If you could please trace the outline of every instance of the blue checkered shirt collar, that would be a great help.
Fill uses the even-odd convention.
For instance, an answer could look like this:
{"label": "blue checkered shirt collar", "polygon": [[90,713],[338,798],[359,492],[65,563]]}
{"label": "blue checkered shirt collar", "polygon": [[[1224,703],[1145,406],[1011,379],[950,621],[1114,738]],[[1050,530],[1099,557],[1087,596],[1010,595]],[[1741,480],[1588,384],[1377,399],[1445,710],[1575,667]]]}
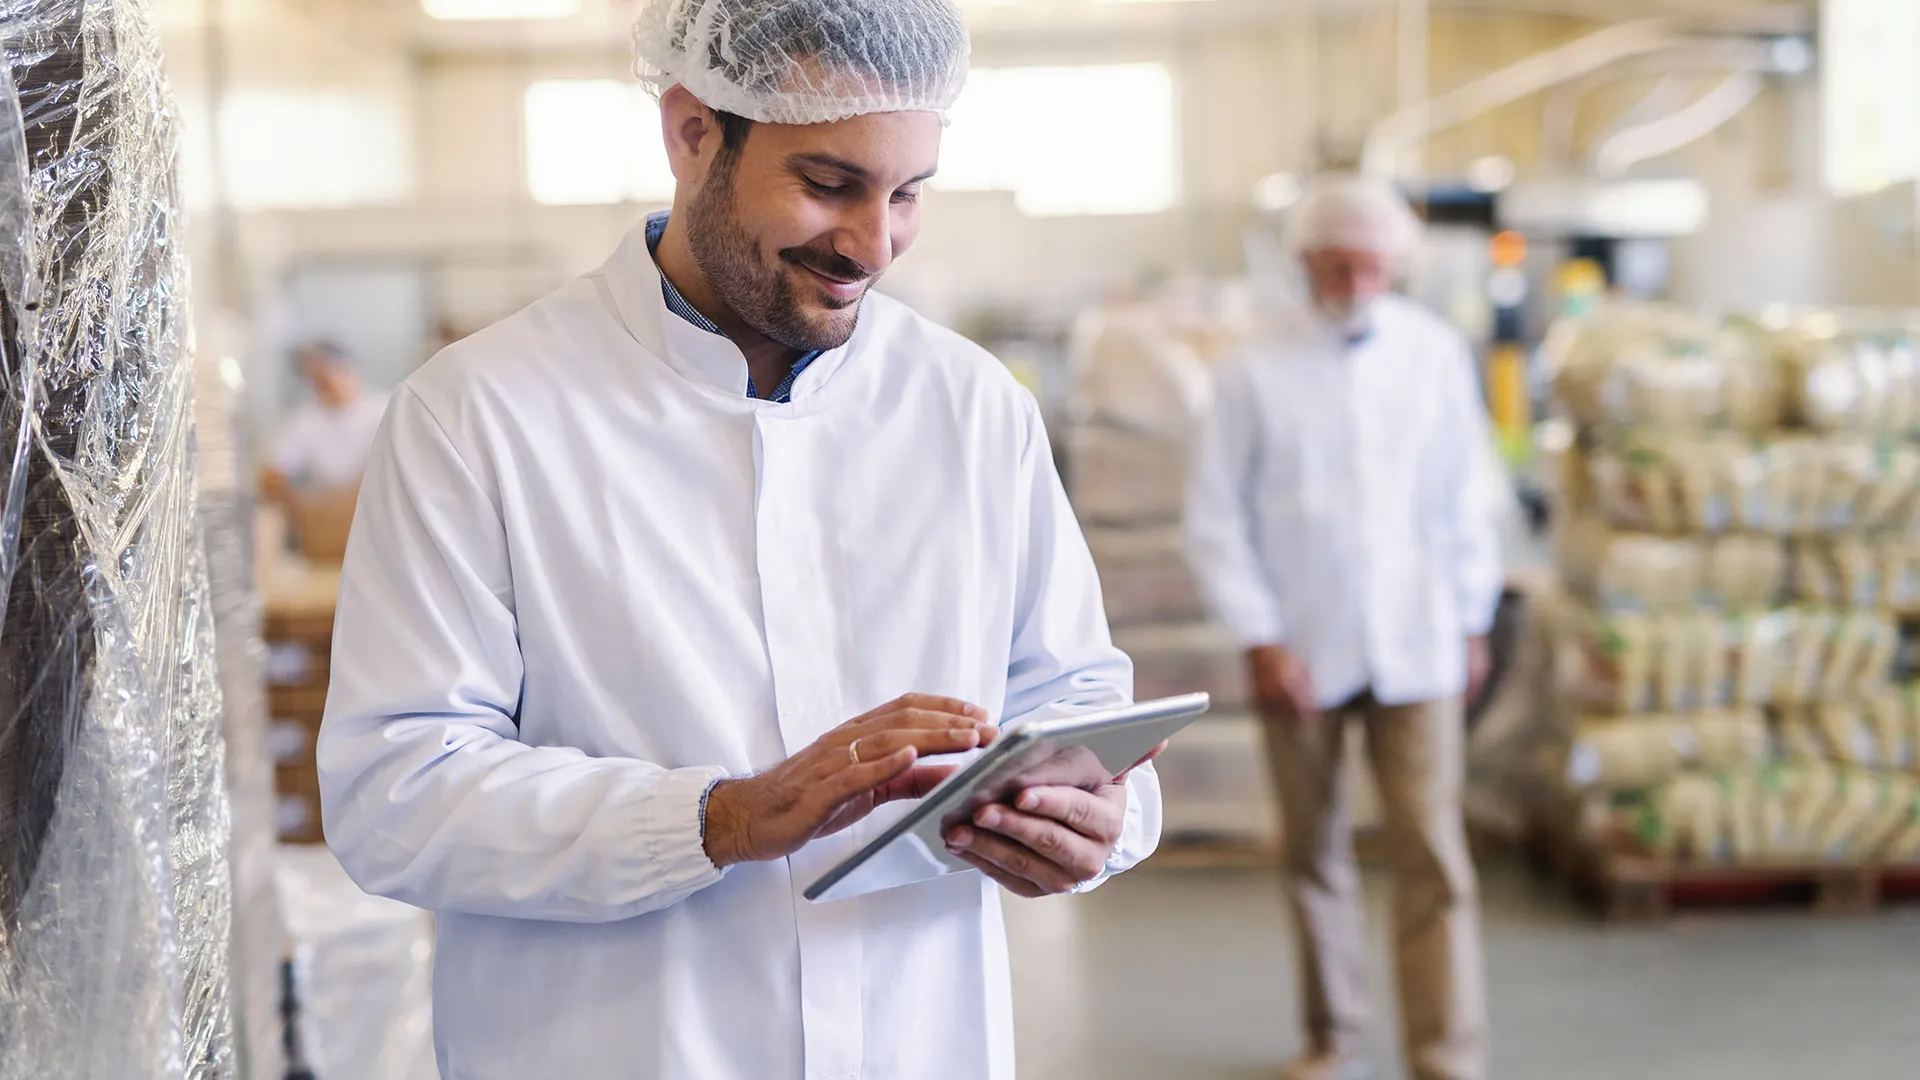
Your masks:
{"label": "blue checkered shirt collar", "polygon": [[[665,305],[672,313],[703,331],[725,337],[722,328],[693,308],[663,272],[660,277]],[[804,370],[821,355],[819,350],[800,356],[768,399],[774,403],[787,403],[791,401],[794,383]],[[661,212],[649,216],[646,221],[646,240],[650,252],[656,256],[669,219],[669,213]],[[760,396],[750,375],[746,390],[747,396],[756,398]]]}

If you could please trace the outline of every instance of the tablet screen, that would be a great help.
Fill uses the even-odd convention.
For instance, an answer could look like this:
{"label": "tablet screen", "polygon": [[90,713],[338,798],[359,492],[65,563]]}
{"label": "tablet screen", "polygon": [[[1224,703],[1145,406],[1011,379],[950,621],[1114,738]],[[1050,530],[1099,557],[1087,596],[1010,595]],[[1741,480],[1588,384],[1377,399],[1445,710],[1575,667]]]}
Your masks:
{"label": "tablet screen", "polygon": [[947,851],[943,835],[988,803],[1008,802],[1027,787],[1073,786],[1091,790],[1121,775],[1208,707],[1205,694],[1145,703],[1108,713],[1038,722],[1006,733],[982,756],[891,822],[881,813],[854,828],[864,833],[861,850],[816,881],[804,892],[808,900],[824,902],[887,889],[973,868]]}

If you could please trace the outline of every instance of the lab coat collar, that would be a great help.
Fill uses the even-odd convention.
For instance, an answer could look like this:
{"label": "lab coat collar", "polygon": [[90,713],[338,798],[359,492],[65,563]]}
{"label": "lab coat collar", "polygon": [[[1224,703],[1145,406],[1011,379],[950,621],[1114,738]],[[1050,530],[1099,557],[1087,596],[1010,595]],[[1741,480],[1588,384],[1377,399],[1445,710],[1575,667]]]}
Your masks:
{"label": "lab coat collar", "polygon": [[804,411],[867,339],[870,308],[863,300],[862,319],[848,344],[822,353],[794,381],[791,404],[780,404],[747,397],[749,374],[743,352],[729,339],[703,330],[667,310],[662,287],[662,276],[647,245],[645,223],[631,230],[599,274],[606,283],[616,314],[635,341],[686,380],[762,408]]}

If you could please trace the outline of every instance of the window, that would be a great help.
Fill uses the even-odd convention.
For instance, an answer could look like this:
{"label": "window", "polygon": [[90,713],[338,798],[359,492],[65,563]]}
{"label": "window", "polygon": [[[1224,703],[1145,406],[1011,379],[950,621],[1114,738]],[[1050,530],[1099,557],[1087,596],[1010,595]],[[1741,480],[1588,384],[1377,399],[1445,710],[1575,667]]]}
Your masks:
{"label": "window", "polygon": [[1842,195],[1866,194],[1900,180],[1920,178],[1920,4],[1867,0],[1827,0],[1822,5],[1821,41],[1824,118],[1824,168],[1829,188]]}
{"label": "window", "polygon": [[[312,209],[400,202],[412,193],[411,139],[406,113],[396,101],[359,93],[321,90],[239,90],[221,101],[217,118],[220,134],[219,177],[227,200],[237,210]],[[189,193],[208,191],[204,171],[212,156],[195,126],[190,126],[181,152]]]}
{"label": "window", "polygon": [[1178,156],[1172,79],[1165,66],[1154,64],[977,69],[951,112],[943,147],[941,171],[933,185],[947,191],[1011,190],[1021,211],[1033,216],[1159,213],[1179,202]]}
{"label": "window", "polygon": [[544,81],[530,86],[525,97],[527,180],[534,200],[551,205],[671,201],[675,185],[661,133],[658,105],[643,87],[616,79]]}

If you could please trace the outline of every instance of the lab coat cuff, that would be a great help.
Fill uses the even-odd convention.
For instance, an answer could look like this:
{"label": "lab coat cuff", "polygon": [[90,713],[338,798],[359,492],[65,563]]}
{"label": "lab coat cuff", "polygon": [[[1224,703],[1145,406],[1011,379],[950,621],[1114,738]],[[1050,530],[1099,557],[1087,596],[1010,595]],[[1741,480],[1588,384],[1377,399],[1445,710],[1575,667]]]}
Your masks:
{"label": "lab coat cuff", "polygon": [[665,877],[655,892],[687,896],[720,880],[724,872],[713,864],[704,847],[704,818],[707,799],[714,784],[728,777],[727,771],[713,766],[677,769],[666,773],[641,802],[632,834],[639,838],[640,864]]}
{"label": "lab coat cuff", "polygon": [[1464,634],[1470,638],[1484,637],[1490,633],[1496,621],[1496,609],[1476,609],[1462,613],[1460,620]]}
{"label": "lab coat cuff", "polygon": [[[1156,812],[1152,821],[1148,821],[1148,806],[1130,779],[1127,785],[1128,802],[1121,837],[1109,854],[1102,872],[1097,877],[1073,887],[1069,893],[1076,895],[1093,891],[1113,876],[1131,869],[1149,857],[1158,845],[1160,826]],[[1148,770],[1152,766],[1140,766]]]}
{"label": "lab coat cuff", "polygon": [[1284,646],[1287,640],[1283,628],[1276,622],[1264,622],[1228,627],[1240,649],[1244,651],[1264,646]]}

